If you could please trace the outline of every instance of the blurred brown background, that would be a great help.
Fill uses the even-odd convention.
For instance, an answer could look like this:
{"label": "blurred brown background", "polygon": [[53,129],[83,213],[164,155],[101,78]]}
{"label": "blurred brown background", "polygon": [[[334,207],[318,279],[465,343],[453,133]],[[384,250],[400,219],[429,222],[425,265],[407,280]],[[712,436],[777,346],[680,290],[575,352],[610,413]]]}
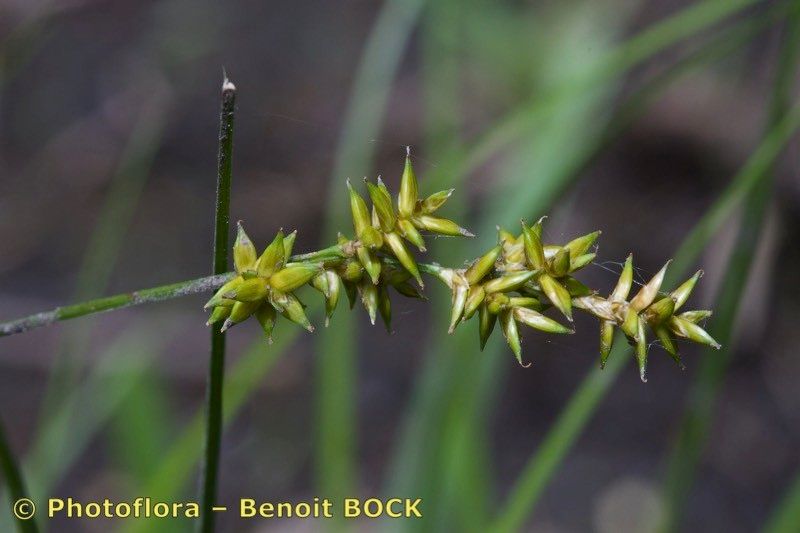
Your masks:
{"label": "blurred brown background", "polygon": [[[210,271],[219,91],[223,65],[238,88],[232,217],[243,220],[256,243],[265,244],[279,227],[299,230],[297,251],[319,246],[329,195],[348,175],[332,175],[359,63],[382,4],[369,1],[35,1],[0,1],[0,319],[7,320],[77,300],[206,275]],[[35,451],[45,417],[73,399],[81,411],[103,411],[91,428],[64,422],[69,439],[43,455],[57,462],[63,446],[75,452],[52,479],[51,494],[88,498],[127,493],[156,468],[145,459],[165,451],[203,400],[208,342],[201,295],[74,321],[0,340],[0,410],[14,447],[23,457]],[[626,131],[607,146],[549,210],[548,236],[555,241],[602,228],[598,263],[581,278],[604,291],[612,285],[626,254],[633,250],[643,280],[664,262],[759,143],[780,40],[778,27],[768,27],[746,45],[698,69],[668,87]],[[725,381],[681,530],[689,531],[751,531],[760,527],[798,469],[798,312],[800,184],[797,178],[798,144],[791,141],[778,169],[775,195],[742,308],[734,358]],[[652,350],[648,384],[641,384],[631,361],[545,492],[530,525],[537,531],[650,531],[659,510],[659,482],[698,362],[717,353],[688,345],[683,373],[657,348]],[[687,1],[661,2],[468,2],[447,8],[456,29],[437,46],[458,65],[458,130],[464,139],[476,138],[515,105],[544,91],[565,59],[558,49],[571,42],[574,57],[587,57],[686,7]],[[240,496],[296,499],[314,496],[315,362],[312,338],[303,332],[254,392],[225,435],[220,499],[231,502]],[[595,322],[580,316],[577,335],[554,339],[526,333],[526,352],[535,365],[525,371],[503,350],[505,380],[491,414],[490,442],[496,500],[501,501],[527,459],[598,356]],[[386,483],[411,393],[420,378],[435,317],[425,302],[397,301],[393,336],[369,327],[361,309],[353,311],[360,327],[357,384],[359,492],[372,496]],[[429,97],[422,79],[432,64],[421,59],[438,35],[422,22],[404,49],[379,135],[357,139],[358,150],[375,151],[374,165],[351,171],[398,183],[405,144],[413,147],[422,189],[430,193],[424,178],[443,164],[438,147],[447,145],[428,124]],[[74,399],[71,394],[115,349],[142,355],[144,368],[126,396],[110,407],[100,393]],[[509,162],[539,155],[519,144],[473,171],[456,192],[468,202],[467,227],[487,209]],[[659,73],[685,49],[715,35],[706,31],[654,57],[617,80],[612,97],[586,114],[599,119],[649,76]],[[706,273],[692,301],[700,308],[711,305],[734,233],[725,229],[699,261]],[[261,332],[251,323],[228,334],[231,365]],[[105,530],[103,523],[54,522],[52,531]],[[227,517],[219,523],[224,530],[268,530],[273,524],[243,523]],[[573,151],[570,136],[548,150]],[[276,527],[313,529],[313,525],[291,522]],[[434,287],[430,299],[447,299],[445,291]],[[763,3],[741,17],[763,13]],[[193,495],[193,481],[184,488],[184,497]]]}

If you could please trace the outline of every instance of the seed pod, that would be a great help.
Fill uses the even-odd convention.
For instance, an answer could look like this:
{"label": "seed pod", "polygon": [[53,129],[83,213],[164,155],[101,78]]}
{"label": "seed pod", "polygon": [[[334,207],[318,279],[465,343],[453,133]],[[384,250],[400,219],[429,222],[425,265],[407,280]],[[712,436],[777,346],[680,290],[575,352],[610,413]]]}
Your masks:
{"label": "seed pod", "polygon": [[614,324],[611,320],[600,320],[600,353],[601,357],[600,364],[601,369],[605,367],[613,345],[614,335],[615,331]]}
{"label": "seed pod", "polygon": [[370,182],[365,179],[369,194],[373,204],[381,229],[386,232],[392,231],[395,227],[396,219],[392,205],[392,200],[385,186],[381,187]]}
{"label": "seed pod", "polygon": [[272,287],[282,292],[290,292],[309,282],[316,275],[322,270],[319,264],[298,263],[281,270],[272,275],[269,280]]}
{"label": "seed pod", "polygon": [[641,311],[650,305],[654,300],[663,281],[667,267],[671,261],[668,261],[653,277],[650,281],[641,288],[634,298],[630,301],[630,305],[637,311]]}
{"label": "seed pod", "polygon": [[236,302],[231,309],[231,312],[229,316],[223,324],[220,331],[224,332],[231,327],[247,319],[262,303],[258,301],[252,302]]}
{"label": "seed pod", "polygon": [[629,339],[638,340],[639,317],[637,311],[630,306],[628,306],[625,313],[623,323],[622,321],[621,327],[623,331]]}
{"label": "seed pod", "polygon": [[254,269],[257,258],[257,253],[255,247],[249,237],[246,233],[240,220],[237,224],[237,236],[233,248],[233,252],[234,264],[236,272],[240,273]]}
{"label": "seed pod", "polygon": [[682,371],[683,370],[687,370],[679,355],[677,347],[667,327],[663,325],[659,325],[654,328],[654,331],[662,346],[670,355]]}
{"label": "seed pod", "polygon": [[479,307],[479,328],[480,348],[482,352],[494,328],[497,317],[497,315],[489,312],[487,306],[484,304]]}
{"label": "seed pod", "polygon": [[595,253],[588,253],[590,254],[585,254],[575,257],[571,255],[572,258],[570,264],[569,271],[570,273],[575,272],[583,268],[591,263],[595,259],[596,255]]}
{"label": "seed pod", "polygon": [[267,247],[258,260],[257,265],[257,271],[259,276],[268,278],[275,272],[281,269],[286,261],[284,242],[284,235],[282,230],[279,230],[276,236],[271,243]]}
{"label": "seed pod", "polygon": [[479,282],[493,269],[501,251],[501,246],[496,246],[490,250],[485,254],[473,262],[464,274],[467,281],[471,286]]}
{"label": "seed pod", "polygon": [[379,280],[381,268],[381,263],[370,250],[363,246],[359,246],[357,250],[357,255],[362,265],[371,279],[373,284],[377,284]]}
{"label": "seed pod", "polygon": [[504,310],[505,308],[509,306],[510,298],[506,295],[502,293],[495,293],[493,294],[487,294],[486,301],[488,308],[489,312],[493,314],[497,314]]}
{"label": "seed pod", "polygon": [[667,325],[674,334],[680,337],[686,338],[695,342],[713,347],[720,350],[721,345],[716,341],[702,328],[696,324],[674,315],[668,322]]}
{"label": "seed pod", "polygon": [[404,219],[399,219],[397,222],[398,228],[402,236],[422,252],[426,251],[424,240],[418,230],[410,220]]}
{"label": "seed pod", "polygon": [[511,247],[515,245],[517,237],[508,231],[501,227],[497,225],[498,237],[498,241],[503,248]]}
{"label": "seed pod", "polygon": [[391,284],[399,294],[410,298],[414,298],[423,300],[427,299],[423,293],[418,289],[418,287],[412,284],[407,281],[395,283]]}
{"label": "seed pod", "polygon": [[297,230],[295,230],[290,233],[284,237],[283,241],[284,251],[284,256],[286,261],[289,261],[292,254],[293,248],[297,235]]}
{"label": "seed pod", "polygon": [[277,314],[275,309],[269,302],[263,302],[254,313],[255,316],[266,336],[269,344],[273,343],[272,331],[273,332]]}
{"label": "seed pod", "polygon": [[326,276],[327,271],[323,271],[313,277],[310,283],[313,287],[319,291],[327,298],[329,295],[329,286],[328,279],[327,274]]}
{"label": "seed pod", "polygon": [[440,208],[449,198],[456,189],[449,189],[437,192],[429,196],[423,201],[422,201],[420,210],[424,214],[431,214]]}
{"label": "seed pod", "polygon": [[224,320],[228,318],[230,314],[232,309],[232,305],[230,306],[215,306],[206,324],[207,326],[211,326],[213,324]]}
{"label": "seed pod", "polygon": [[539,299],[532,297],[510,297],[508,303],[509,306],[514,307],[523,307],[536,310],[537,311],[541,311],[544,307]]}
{"label": "seed pod", "polygon": [[368,313],[372,325],[375,325],[376,316],[377,316],[379,296],[378,293],[378,286],[371,283],[367,280],[363,280],[359,285],[359,290],[362,304]]}
{"label": "seed pod", "polygon": [[694,287],[699,279],[703,274],[703,270],[699,270],[670,294],[675,301],[675,311],[677,311],[688,299]]}
{"label": "seed pod", "polygon": [[469,290],[469,286],[465,284],[459,283],[454,285],[452,295],[452,301],[451,318],[448,330],[448,333],[452,334],[459,323],[464,312],[464,311]]}
{"label": "seed pod", "polygon": [[410,158],[410,148],[408,148],[405,160],[404,170],[402,175],[398,200],[398,212],[401,218],[410,218],[414,213],[418,196],[418,186],[417,179],[412,166]]}
{"label": "seed pod", "polygon": [[590,296],[578,297],[572,299],[572,304],[577,308],[582,309],[603,320],[615,321],[616,317],[614,313],[614,307],[611,302],[598,296]]}
{"label": "seed pod", "polygon": [[525,254],[530,265],[535,269],[540,270],[544,268],[545,264],[544,250],[542,244],[539,234],[531,227],[527,227],[523,221],[522,223],[524,242]]}
{"label": "seed pod", "polygon": [[371,227],[370,214],[366,203],[360,194],[353,188],[349,178],[346,182],[349,194],[351,213],[356,236],[360,239],[363,232],[366,228]]}
{"label": "seed pod", "polygon": [[352,260],[348,260],[339,270],[340,275],[344,280],[352,282],[357,282],[361,280],[365,269],[359,261]]}
{"label": "seed pod", "polygon": [[486,295],[484,288],[479,285],[469,286],[468,294],[463,314],[462,321],[468,320],[472,317],[484,300]]}
{"label": "seed pod", "polygon": [[574,333],[574,330],[566,327],[534,310],[522,307],[513,307],[512,311],[514,319],[519,322],[531,327],[548,333],[563,334]]}
{"label": "seed pod", "polygon": [[565,245],[565,248],[569,249],[571,257],[577,257],[586,253],[593,244],[594,244],[601,233],[599,230],[574,239]]}
{"label": "seed pod", "polygon": [[391,324],[391,301],[386,286],[382,284],[379,286],[378,295],[378,307],[381,317],[384,322],[387,332],[391,334],[392,333]]}
{"label": "seed pod", "polygon": [[451,220],[424,215],[412,218],[412,221],[416,227],[442,235],[457,236],[474,237],[474,234],[463,228]]}
{"label": "seed pod", "polygon": [[242,277],[238,276],[222,285],[212,297],[204,305],[204,309],[207,309],[218,306],[229,306],[234,305],[230,299],[226,299],[224,296],[237,288],[245,281]]}
{"label": "seed pod", "polygon": [[516,322],[510,310],[504,310],[499,316],[503,333],[509,346],[512,350],[517,360],[521,366],[525,368],[529,367],[531,363],[524,364],[522,360],[521,343]]}
{"label": "seed pod", "polygon": [[329,270],[324,272],[327,279],[328,291],[326,299],[326,315],[325,326],[327,327],[338,303],[341,292],[342,282],[338,275],[334,272]]}
{"label": "seed pod", "polygon": [[507,292],[515,290],[522,286],[536,275],[536,271],[523,271],[509,274],[508,274],[492,279],[484,284],[484,288],[487,293],[502,292]]}
{"label": "seed pod", "polygon": [[381,232],[377,229],[371,226],[367,226],[358,236],[361,243],[365,246],[371,248],[380,248],[383,244],[383,238]]}
{"label": "seed pod", "polygon": [[357,291],[357,286],[355,283],[343,281],[343,285],[348,299],[349,307],[352,311],[356,301]]}
{"label": "seed pod", "polygon": [[283,316],[300,325],[310,332],[314,332],[314,328],[306,316],[302,303],[292,293],[283,293],[274,289],[271,294],[270,302]]}
{"label": "seed pod", "polygon": [[420,286],[420,287],[424,287],[416,262],[413,257],[405,246],[402,239],[399,234],[392,232],[385,234],[385,241],[388,245],[394,255],[405,269],[412,275]]}
{"label": "seed pod", "polygon": [[249,302],[261,300],[267,296],[268,290],[268,286],[266,280],[259,277],[248,279],[245,280],[235,288],[222,296],[228,299],[235,300],[239,302]]}
{"label": "seed pod", "polygon": [[547,274],[542,274],[538,280],[540,287],[553,305],[562,312],[569,321],[572,322],[571,299],[569,294],[565,288],[555,280]]}
{"label": "seed pod", "polygon": [[678,315],[677,316],[683,319],[696,324],[712,315],[712,311],[708,310],[694,310],[692,311],[687,311]]}
{"label": "seed pod", "polygon": [[647,383],[647,378],[646,374],[647,368],[647,358],[648,354],[647,349],[647,343],[644,328],[644,322],[640,317],[638,320],[638,328],[636,346],[636,357],[641,381]]}
{"label": "seed pod", "polygon": [[666,297],[657,301],[648,307],[646,311],[651,324],[656,325],[662,323],[672,316],[675,308],[675,301],[670,297]]}
{"label": "seed pod", "polygon": [[567,291],[573,298],[578,297],[588,296],[592,294],[592,290],[582,283],[576,279],[570,276],[565,277],[560,280],[562,284]]}
{"label": "seed pod", "polygon": [[617,283],[608,300],[617,301],[626,301],[632,285],[633,275],[632,254],[629,254],[625,262],[624,266]]}
{"label": "seed pod", "polygon": [[551,259],[550,264],[551,265],[550,270],[553,276],[560,278],[567,274],[570,268],[570,251],[566,248],[560,248]]}

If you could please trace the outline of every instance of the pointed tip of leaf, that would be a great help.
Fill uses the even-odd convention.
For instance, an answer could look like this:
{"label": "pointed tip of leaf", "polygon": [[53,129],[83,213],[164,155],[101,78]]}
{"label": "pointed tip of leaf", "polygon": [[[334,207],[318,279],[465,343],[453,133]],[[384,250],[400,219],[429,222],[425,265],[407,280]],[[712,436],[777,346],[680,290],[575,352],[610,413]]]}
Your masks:
{"label": "pointed tip of leaf", "polygon": [[526,363],[520,360],[518,362],[522,368],[528,368],[532,366],[532,362],[528,362]]}
{"label": "pointed tip of leaf", "polygon": [[643,383],[647,383],[648,379],[647,378],[646,369],[642,368],[641,370],[640,368],[640,378]]}
{"label": "pointed tip of leaf", "polygon": [[221,328],[220,327],[220,332],[223,333],[235,324],[230,319],[226,319]]}
{"label": "pointed tip of leaf", "polygon": [[460,228],[460,233],[465,237],[474,238],[475,236],[475,234],[464,228]]}

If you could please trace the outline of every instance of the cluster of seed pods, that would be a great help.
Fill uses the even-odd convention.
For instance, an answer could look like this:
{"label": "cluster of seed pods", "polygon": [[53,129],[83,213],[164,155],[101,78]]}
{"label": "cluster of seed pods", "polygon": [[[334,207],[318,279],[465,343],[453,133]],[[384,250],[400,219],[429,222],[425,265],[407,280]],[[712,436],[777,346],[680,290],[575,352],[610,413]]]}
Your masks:
{"label": "cluster of seed pods", "polygon": [[[308,284],[325,297],[326,326],[336,309],[343,289],[352,308],[359,299],[374,324],[379,314],[391,331],[391,291],[410,298],[424,298],[422,273],[428,273],[446,284],[453,296],[449,332],[477,315],[480,349],[484,347],[498,320],[506,341],[521,365],[529,366],[523,359],[519,324],[553,334],[572,334],[573,309],[582,310],[600,319],[601,366],[606,364],[617,326],[633,346],[642,380],[646,380],[648,348],[647,329],[651,330],[667,352],[682,366],[675,339],[684,339],[719,348],[715,340],[699,325],[712,311],[700,310],[679,312],[703,272],[699,271],[672,292],[660,291],[668,263],[628,301],[633,283],[632,257],[628,256],[616,286],[608,297],[602,297],[573,276],[594,261],[598,230],[560,245],[543,243],[542,233],[543,218],[529,226],[523,220],[520,234],[515,235],[499,227],[497,244],[463,268],[449,268],[417,261],[408,244],[425,253],[424,235],[474,236],[455,222],[435,215],[454,191],[446,189],[421,199],[410,156],[407,152],[396,203],[380,176],[375,183],[364,179],[372,206],[370,210],[363,196],[347,181],[354,234],[352,238],[339,234],[336,245],[302,255],[291,255],[297,232],[285,235],[281,230],[260,256],[240,222],[233,250],[236,275],[216,292],[205,306],[212,310],[208,325],[221,323],[222,331],[255,315],[270,342],[278,313],[310,331],[314,330],[295,291]],[[554,307],[570,326],[543,314]]]}

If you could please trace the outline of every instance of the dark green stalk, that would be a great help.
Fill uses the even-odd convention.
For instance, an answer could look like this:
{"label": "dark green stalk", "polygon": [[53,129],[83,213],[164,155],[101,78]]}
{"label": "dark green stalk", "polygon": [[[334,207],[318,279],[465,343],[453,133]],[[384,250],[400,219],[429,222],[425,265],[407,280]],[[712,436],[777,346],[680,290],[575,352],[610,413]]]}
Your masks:
{"label": "dark green stalk", "polygon": [[[737,239],[728,262],[729,267],[723,280],[715,307],[717,311],[710,333],[726,347],[714,357],[704,357],[697,380],[690,391],[685,413],[674,448],[669,460],[664,492],[667,508],[666,518],[660,530],[669,531],[677,530],[694,477],[695,470],[706,442],[717,396],[723,382],[726,371],[735,351],[731,345],[736,319],[762,231],[767,210],[772,200],[775,176],[774,162],[762,168],[755,185],[746,197]],[[766,136],[790,109],[790,93],[797,68],[797,60],[800,49],[800,16],[795,9],[787,21],[766,127]]]}
{"label": "dark green stalk", "polygon": [[[201,500],[201,519],[198,529],[204,533],[214,532],[215,517],[213,509],[217,493],[219,461],[222,431],[222,399],[224,375],[225,347],[225,335],[217,328],[211,328],[211,347],[206,402],[207,406],[204,461],[202,469],[203,481]],[[228,268],[228,249],[232,146],[236,91],[235,86],[225,77],[222,87],[222,100],[220,118],[217,189],[213,273],[217,275],[225,273]]]}
{"label": "dark green stalk", "polygon": [[[6,481],[9,491],[10,506],[13,507],[18,500],[29,497],[16,459],[7,440],[4,428],[2,421],[0,421],[0,468]],[[38,532],[38,528],[34,519],[24,520],[17,518],[17,524],[18,530],[22,533],[34,533]]]}

